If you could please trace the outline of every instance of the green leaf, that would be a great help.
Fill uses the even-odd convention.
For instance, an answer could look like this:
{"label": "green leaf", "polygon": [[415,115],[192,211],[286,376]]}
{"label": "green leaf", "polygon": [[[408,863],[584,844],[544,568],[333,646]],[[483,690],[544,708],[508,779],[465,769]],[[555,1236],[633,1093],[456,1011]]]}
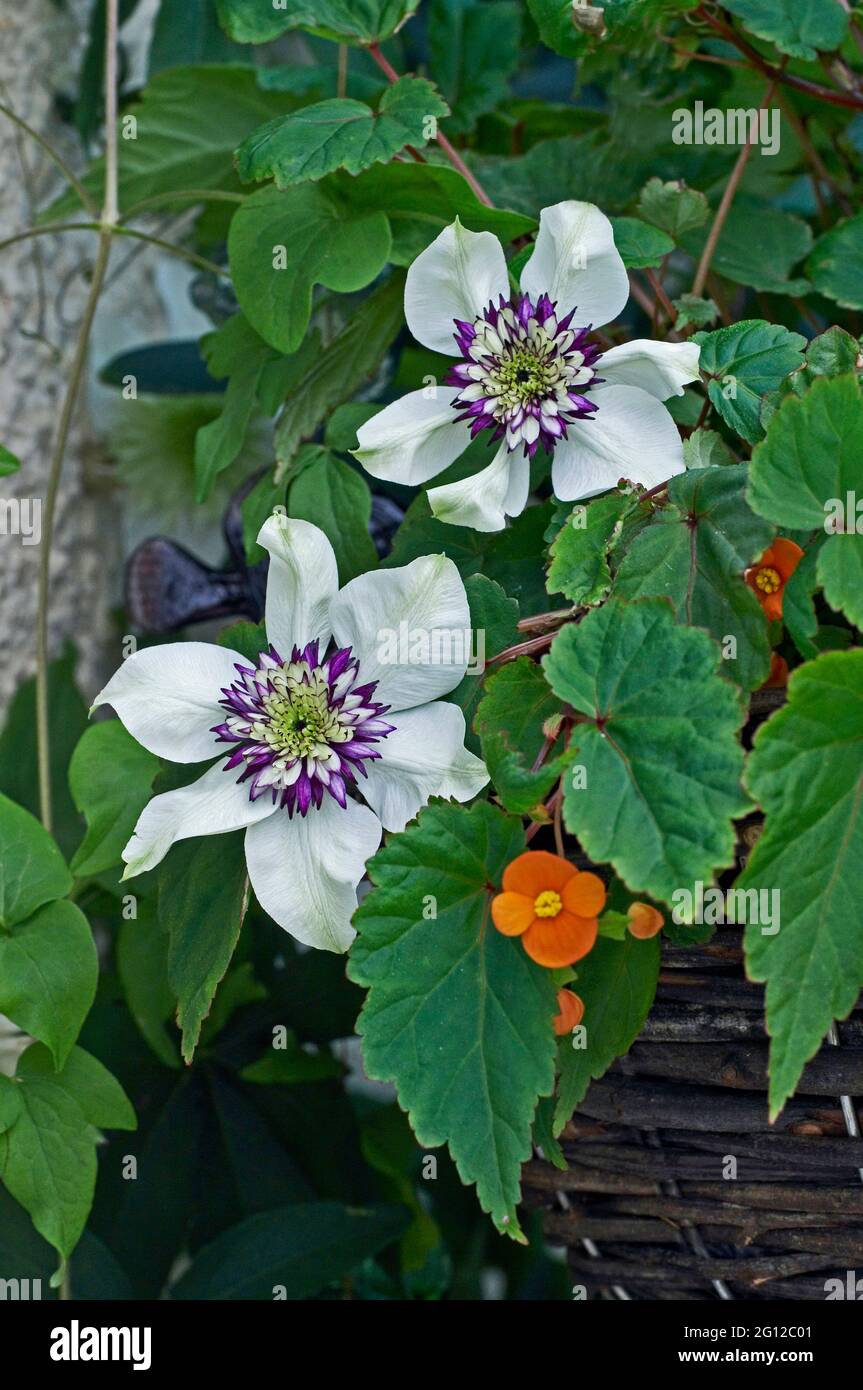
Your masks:
{"label": "green leaf", "polygon": [[611,580],[607,557],[620,533],[625,515],[635,504],[636,499],[624,493],[613,492],[586,505],[575,506],[551,545],[551,563],[547,579],[548,593],[561,593],[574,604],[592,606],[601,602],[608,593]]}
{"label": "green leaf", "polygon": [[134,1129],[135,1115],[120,1086],[98,1061],[79,1048],[74,1048],[62,1070],[54,1072],[49,1049],[35,1043],[20,1057],[16,1074],[20,1113],[12,1128],[0,1136],[0,1177],[12,1196],[28,1211],[38,1232],[66,1259],[70,1255],[82,1233],[92,1203],[96,1174],[95,1148],[99,1138],[98,1127]]}
{"label": "green leaf", "polygon": [[[524,847],[521,825],[482,801],[471,808],[431,803],[404,833],[395,837],[371,860],[367,870],[374,886],[353,918],[359,935],[349,957],[349,977],[370,990],[358,1024],[367,1072],[377,1080],[393,1080],[421,1147],[448,1143],[463,1182],[477,1184],[478,1199],[500,1230],[520,1238],[516,1211],[520,1164],[529,1156],[532,1120],[539,1095],[550,1094],[553,1078],[555,991],[548,973],[533,963],[517,940],[503,937],[490,924],[488,883],[499,883],[504,868]],[[421,915],[433,904],[435,918]]]}
{"label": "green leaf", "polygon": [[479,117],[492,110],[507,97],[510,78],[518,66],[521,19],[518,5],[510,0],[494,0],[490,3],[482,3],[478,0],[439,0],[429,9],[427,18],[431,73],[452,109],[452,118],[447,125],[448,130],[462,133],[471,130]]}
{"label": "green leaf", "polygon": [[402,1206],[378,1204],[365,1209],[347,1207],[332,1201],[293,1205],[262,1212],[225,1231],[195,1255],[191,1265],[171,1291],[172,1298],[204,1300],[273,1299],[275,1292],[291,1301],[310,1298],[398,1239],[409,1223],[410,1213]]}
{"label": "green leaf", "polygon": [[698,428],[683,443],[684,462],[687,469],[695,470],[718,466],[726,466],[734,463],[734,458],[721,435],[712,430]]}
{"label": "green leaf", "polygon": [[8,476],[18,471],[21,465],[19,458],[4,446],[0,445],[0,477]]}
{"label": "green leaf", "polygon": [[176,843],[159,869],[158,914],[161,927],[169,933],[168,979],[178,1003],[177,1022],[183,1034],[182,1051],[185,1061],[190,1062],[197,1046],[203,1021],[209,1013],[217,987],[227,971],[236,946],[247,905],[248,889],[242,834],[234,833]]}
{"label": "green leaf", "polygon": [[698,297],[687,292],[672,301],[674,307],[677,311],[677,318],[675,322],[675,327],[679,332],[686,326],[691,325],[699,329],[705,328],[715,321],[719,315],[719,308],[712,299]]}
{"label": "green leaf", "polygon": [[262,0],[216,0],[220,21],[232,39],[244,43],[266,43],[290,29],[302,27],[332,39],[365,45],[387,38],[408,19],[418,6],[420,0],[287,0],[276,9]]}
{"label": "green leaf", "polygon": [[378,565],[378,556],[368,529],[371,516],[371,494],[364,477],[333,453],[320,448],[318,458],[301,472],[291,486],[288,495],[288,514],[310,522],[320,528],[331,542],[336,556],[340,585]]}
{"label": "green leaf", "polygon": [[500,585],[481,574],[475,574],[466,579],[465,588],[469,604],[475,660],[459,685],[444,698],[459,705],[464,713],[466,725],[466,746],[477,755],[480,750],[479,740],[473,729],[474,714],[483,692],[482,676],[489,660],[517,642],[520,636],[518,628],[519,608],[517,601],[507,596]]}
{"label": "green leaf", "polygon": [[777,389],[785,377],[802,364],[805,339],[779,325],[773,325],[761,320],[747,320],[711,333],[697,333],[692,340],[701,346],[700,369],[710,378],[708,390],[711,401],[724,420],[749,443],[756,443],[764,435],[760,422],[761,399],[766,393]]}
{"label": "green leaf", "polygon": [[[488,207],[479,201],[461,174],[447,165],[394,162],[387,165],[374,165],[356,179],[344,174],[334,175],[332,182],[356,214],[378,212],[386,215],[392,230],[392,247],[389,253],[393,264],[408,266],[419,252],[457,217],[470,231],[492,231],[504,244],[536,230],[536,222],[530,217],[498,207]],[[498,201],[507,202],[506,194]]]}
{"label": "green leaf", "polygon": [[552,690],[586,718],[572,732],[585,774],[583,787],[565,778],[564,820],[595,863],[611,862],[629,889],[669,903],[679,885],[701,880],[710,883],[714,872],[733,863],[735,836],[732,820],[748,808],[740,787],[743,753],[735,735],[744,715],[736,691],[716,673],[720,658],[714,642],[701,630],[676,626],[671,606],[663,599],[613,600],[560,631],[543,663]]}
{"label": "green leaf", "polygon": [[731,465],[721,468],[690,470],[671,479],[668,485],[669,504],[658,511],[651,523],[638,534],[621,564],[615,582],[615,593],[624,599],[666,595],[673,604],[679,622],[707,629],[728,654],[722,669],[746,690],[756,689],[767,678],[770,654],[767,624],[757,598],[742,577],[745,569],[756,561],[774,538],[774,528],[751,510],[746,501],[747,465]]}
{"label": "green leaf", "polygon": [[245,55],[228,39],[219,27],[212,0],[160,0],[149,53],[149,74],[181,64],[224,62],[243,59]]}
{"label": "green leaf", "polygon": [[832,1020],[845,1017],[856,1004],[863,980],[863,937],[850,905],[860,902],[863,887],[863,651],[829,652],[791,674],[787,704],[758,730],[746,774],[747,785],[766,813],[765,827],[737,884],[738,889],[780,894],[781,929],[770,933],[751,920],[746,931],[747,971],[754,980],[766,981],[767,1028],[771,1037],[770,1106],[773,1119],[794,1090],[807,1061],[816,1053]]}
{"label": "green leaf", "polygon": [[331,183],[302,185],[286,190],[266,186],[250,196],[238,209],[231,222],[228,243],[229,257],[237,298],[250,323],[267,343],[286,353],[294,352],[301,342],[309,321],[313,288],[316,283],[341,293],[359,290],[372,282],[387,263],[391,241],[387,216],[382,212],[357,213],[338,198]]}
{"label": "green leaf", "polygon": [[629,217],[616,217],[611,219],[615,244],[625,266],[629,268],[639,268],[659,266],[665,257],[673,251],[675,244],[672,238],[664,231],[637,218]]}
{"label": "green leaf", "polygon": [[8,934],[0,933],[0,1011],[25,1031],[49,1047],[58,1069],[65,1062],[94,1000],[98,979],[98,961],[91,931],[86,918],[74,904],[65,901],[46,904],[24,922],[14,926]]}
{"label": "green leaf", "polygon": [[165,1065],[174,1068],[180,1067],[179,1051],[166,1026],[176,1012],[177,1003],[168,980],[167,963],[169,940],[150,904],[141,902],[139,906],[137,919],[124,920],[119,929],[116,948],[117,969],[130,1012],[141,1033],[154,1052]]}
{"label": "green leaf", "polygon": [[286,1047],[274,1048],[266,1055],[243,1069],[241,1075],[244,1080],[263,1085],[305,1083],[344,1075],[345,1068],[329,1050],[310,1052],[301,1047],[294,1033],[289,1033]]}
{"label": "green leaf", "polygon": [[[724,222],[711,263],[712,271],[738,283],[761,291],[797,296],[806,294],[810,288],[807,280],[792,277],[792,270],[802,258],[808,255],[812,245],[812,233],[808,224],[801,219],[778,209],[734,202]],[[683,239],[684,248],[697,258],[703,250],[707,234],[707,229],[687,234]]]}
{"label": "green leaf", "polygon": [[328,345],[312,357],[306,369],[293,385],[276,429],[275,448],[278,461],[276,481],[282,480],[302,441],[313,434],[331,409],[351,396],[374,372],[403,323],[403,277],[395,272],[362,302],[344,327]]}
{"label": "green leaf", "polygon": [[573,22],[573,9],[572,0],[527,0],[528,10],[538,30],[542,42],[557,53],[565,57],[576,57],[584,52],[584,39],[577,31]]}
{"label": "green leaf", "polygon": [[229,317],[217,330],[201,338],[200,349],[210,375],[218,379],[229,378],[220,414],[198,430],[195,438],[194,463],[197,503],[206,502],[217,476],[230,466],[241,452],[249,429],[265,368],[282,360],[270,345],[264,342],[242,313]]}
{"label": "green leaf", "polygon": [[432,132],[428,120],[448,115],[448,107],[432,83],[424,79],[406,76],[385,89],[376,111],[364,103],[344,97],[318,103],[268,122],[247,138],[235,153],[236,166],[243,182],[274,178],[277,188],[285,188],[297,183],[319,179],[341,167],[356,175],[373,163],[386,163],[408,145],[416,147],[426,144]]}
{"label": "green leaf", "polygon": [[72,859],[71,868],[78,878],[93,876],[120,863],[122,850],[130,838],[139,817],[151,795],[153,781],[160,767],[159,759],[138,744],[118,720],[95,724],[84,732],[72,756],[69,768],[69,784],[75,804],[87,822],[87,834]]}
{"label": "green leaf", "polygon": [[863,213],[859,213],[841,222],[817,240],[807,263],[806,270],[816,290],[846,308],[863,309]]}
{"label": "green leaf", "polygon": [[[583,1022],[575,1037],[564,1035],[559,1044],[559,1080],[553,1132],[559,1135],[588,1091],[591,1081],[602,1076],[616,1059],[627,1052],[641,1031],[654,999],[661,957],[659,937],[637,941],[628,931],[620,941],[600,936],[591,952],[578,965],[577,991],[585,1006]],[[573,1045],[583,1041],[585,1046]]]}
{"label": "green leaf", "polygon": [[682,180],[666,182],[654,176],[645,185],[639,197],[637,209],[642,217],[676,239],[684,234],[701,226],[707,221],[709,210],[707,199],[701,191],[688,188]]}
{"label": "green leaf", "polygon": [[836,0],[723,0],[724,8],[741,19],[746,29],[755,36],[773,43],[780,51],[793,57],[811,60],[816,59],[819,50],[829,52],[839,48],[848,33],[848,17]]}
{"label": "green leaf", "polygon": [[543,723],[560,712],[560,706],[550,690],[539,667],[524,656],[507,664],[485,681],[485,693],[477,709],[474,725],[481,738],[482,752],[498,797],[507,810],[520,815],[527,814],[541,802],[575,756],[574,752],[565,751],[546,761],[534,772],[532,766],[544,743]]}
{"label": "green leaf", "polygon": [[[136,123],[134,138],[125,138],[122,115],[119,124],[119,202],[122,212],[147,198],[191,190],[221,190],[239,187],[231,165],[233,152],[250,131],[285,110],[286,95],[261,91],[253,68],[248,66],[209,64],[199,66],[171,67],[151,78],[140,101],[130,109]],[[76,193],[62,194],[41,217],[39,221],[62,219],[81,209]],[[104,181],[104,160],[100,158],[89,167],[82,183],[99,205]],[[178,199],[186,207],[189,200]]]}
{"label": "green leaf", "polygon": [[[748,498],[754,509],[784,529],[831,531],[837,519],[848,534],[829,534],[820,548],[817,561],[817,577],[832,608],[842,611],[859,628],[863,622],[863,599],[859,582],[863,568],[863,536],[853,528],[859,525],[854,503],[859,480],[859,463],[863,446],[863,393],[856,375],[817,378],[803,397],[789,396],[770,420],[766,439],[753,451]],[[846,506],[850,493],[854,515],[846,518]]]}
{"label": "green leaf", "polygon": [[66,896],[72,886],[72,877],[55,842],[34,816],[5,796],[0,795],[0,927],[11,927],[27,918],[44,904]]}

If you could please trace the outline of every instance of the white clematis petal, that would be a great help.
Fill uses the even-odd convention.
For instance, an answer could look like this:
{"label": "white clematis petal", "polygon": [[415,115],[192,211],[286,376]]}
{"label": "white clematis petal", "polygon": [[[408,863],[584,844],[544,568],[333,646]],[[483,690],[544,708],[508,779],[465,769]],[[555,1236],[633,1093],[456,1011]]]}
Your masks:
{"label": "white clematis petal", "polygon": [[605,352],[597,366],[598,373],[608,385],[628,385],[644,390],[662,402],[674,395],[682,395],[686,384],[699,379],[700,346],[692,342],[668,343],[645,340],[635,340],[615,347]]}
{"label": "white clematis petal", "polygon": [[521,287],[535,302],[544,292],[556,303],[558,319],[565,316],[576,306],[575,326],[603,326],[618,317],[629,296],[629,282],[625,267],[615,245],[611,224],[606,216],[593,204],[571,200],[559,203],[542,211],[534,250],[521,275]]}
{"label": "white clematis petal", "polygon": [[397,711],[429,702],[454,689],[464,675],[470,655],[472,633],[469,607],[462,579],[454,563],[444,555],[423,556],[403,567],[366,573],[350,581],[335,598],[330,611],[333,631],[339,647],[351,646],[359,661],[362,680],[379,682],[374,698]]}
{"label": "white clematis petal", "polygon": [[463,713],[457,705],[439,701],[403,712],[398,716],[397,727],[380,745],[381,759],[366,764],[368,776],[359,790],[380,818],[386,830],[400,832],[432,796],[448,797],[463,802],[475,796],[489,780],[485,764],[464,746],[465,722]]}
{"label": "white clematis petal", "polygon": [[257,537],[258,542],[271,556],[267,583],[265,621],[268,638],[284,660],[289,660],[293,644],[302,647],[317,638],[321,643],[321,653],[331,634],[328,617],[330,602],[338,590],[338,575],[336,559],[331,543],[322,530],[308,522],[275,512],[263,525]]}
{"label": "white clematis petal", "polygon": [[353,454],[373,477],[409,485],[421,485],[450,465],[470,444],[470,432],[466,423],[457,419],[452,403],[459,392],[454,387],[436,387],[434,397],[429,399],[422,390],[410,393],[385,408],[364,424],[358,431],[359,448]]}
{"label": "white clematis petal", "polygon": [[507,515],[516,516],[523,511],[528,497],[530,469],[529,462],[521,450],[509,452],[504,442],[491,464],[483,470],[458,482],[428,490],[428,498],[433,514],[443,522],[468,527],[483,532],[494,532],[504,528]]}
{"label": "white clematis petal", "polygon": [[475,233],[463,227],[457,217],[413,262],[407,274],[405,290],[405,318],[414,338],[428,348],[452,356],[459,355],[454,338],[455,319],[472,323],[493,299],[496,304],[499,296],[509,297],[509,283],[504,252],[497,238],[490,232]]}
{"label": "white clematis petal", "polygon": [[92,709],[107,704],[112,706],[123,724],[138,742],[155,755],[180,763],[195,763],[212,758],[220,749],[211,727],[224,721],[225,713],[218,704],[222,689],[237,678],[235,663],[248,664],[241,655],[229,649],[202,642],[182,642],[144,649],[127,658],[94,700]]}
{"label": "white clematis petal", "polygon": [[596,415],[588,420],[577,420],[568,426],[568,438],[557,445],[552,466],[552,482],[555,495],[561,500],[574,500],[591,496],[614,487],[620,478],[624,478],[649,488],[683,471],[684,467],[682,444],[675,423],[665,407],[646,391],[623,385],[605,385],[591,389],[591,398],[599,406]]}
{"label": "white clematis petal", "polygon": [[379,847],[382,831],[378,818],[367,808],[350,799],[344,809],[326,794],[320,808],[311,808],[305,817],[282,812],[250,827],[246,835],[245,848],[248,871],[255,895],[262,908],[297,940],[315,947],[339,953],[346,951],[355,933],[349,922],[357,904],[356,887],[363,875],[366,863]]}
{"label": "white clematis petal", "polygon": [[251,803],[247,784],[238,784],[239,769],[224,771],[223,762],[215,764],[197,780],[187,786],[154,797],[144,809],[122,854],[127,867],[123,876],[127,879],[155,867],[175,842],[189,838],[228,832],[242,828],[268,817],[275,812],[271,797],[266,793]]}

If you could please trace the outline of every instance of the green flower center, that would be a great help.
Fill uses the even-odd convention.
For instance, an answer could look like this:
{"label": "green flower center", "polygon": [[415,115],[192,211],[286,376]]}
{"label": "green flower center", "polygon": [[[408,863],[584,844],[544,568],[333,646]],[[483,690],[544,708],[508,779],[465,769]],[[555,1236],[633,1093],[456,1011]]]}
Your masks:
{"label": "green flower center", "polygon": [[309,673],[307,666],[299,664],[285,667],[271,676],[273,687],[263,699],[263,718],[253,726],[252,736],[270,745],[274,750],[291,758],[302,757],[324,758],[329,755],[331,744],[345,742],[351,735],[351,730],[341,724],[337,712],[330,708],[326,683],[318,672]]}
{"label": "green flower center", "polygon": [[558,374],[551,365],[528,348],[518,347],[507,357],[502,360],[493,374],[500,397],[508,403],[528,403],[545,396],[555,383]]}

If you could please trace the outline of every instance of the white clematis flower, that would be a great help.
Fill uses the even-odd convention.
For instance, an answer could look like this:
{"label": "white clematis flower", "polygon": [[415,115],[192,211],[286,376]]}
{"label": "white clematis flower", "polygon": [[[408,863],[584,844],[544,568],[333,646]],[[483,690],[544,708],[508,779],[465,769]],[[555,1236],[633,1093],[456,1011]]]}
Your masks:
{"label": "white clematis flower", "polygon": [[577,500],[614,488],[622,477],[650,488],[684,470],[682,446],[675,422],[661,403],[699,377],[699,347],[691,342],[669,343],[640,340],[602,352],[590,333],[618,317],[629,296],[629,281],[607,217],[593,204],[567,200],[542,211],[535,247],[520,276],[521,293],[511,295],[504,251],[493,234],[469,232],[456,220],[410,265],[405,290],[405,316],[412,334],[424,347],[459,358],[443,386],[436,388],[432,400],[419,390],[386,407],[359,429],[356,456],[372,476],[411,485],[424,484],[455,461],[481,432],[499,446],[487,468],[454,484],[428,490],[433,513],[442,520],[483,531],[497,531],[525,508],[529,487],[529,461],[540,444],[552,456],[552,484],[559,500]]}
{"label": "white clematis flower", "polygon": [[245,828],[246,862],[256,898],[271,917],[301,942],[333,951],[346,951],[354,935],[350,922],[366,863],[379,846],[383,829],[399,832],[432,795],[469,801],[489,781],[485,765],[464,747],[465,721],[459,706],[440,700],[464,678],[470,651],[470,614],[464,586],[454,563],[443,555],[420,557],[405,567],[367,573],[338,588],[336,559],[328,538],[314,525],[276,513],[263,526],[257,540],[270,554],[265,620],[269,646],[253,666],[235,651],[195,641],[147,648],[126,659],[93,704],[111,704],[130,733],[152,753],[181,764],[219,758],[197,781],[149,801],[123,854],[126,879],[156,866],[177,840]]}

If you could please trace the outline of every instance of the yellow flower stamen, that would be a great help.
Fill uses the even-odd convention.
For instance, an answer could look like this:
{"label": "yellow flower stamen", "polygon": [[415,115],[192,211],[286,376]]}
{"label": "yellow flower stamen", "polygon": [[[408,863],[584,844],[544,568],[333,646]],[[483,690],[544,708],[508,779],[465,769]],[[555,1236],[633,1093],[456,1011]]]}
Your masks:
{"label": "yellow flower stamen", "polygon": [[775,593],[780,589],[782,581],[777,569],[767,566],[759,569],[755,576],[755,585],[763,592],[767,594]]}
{"label": "yellow flower stamen", "polygon": [[543,890],[534,900],[534,912],[538,918],[554,918],[561,912],[563,904],[559,894],[552,890]]}

